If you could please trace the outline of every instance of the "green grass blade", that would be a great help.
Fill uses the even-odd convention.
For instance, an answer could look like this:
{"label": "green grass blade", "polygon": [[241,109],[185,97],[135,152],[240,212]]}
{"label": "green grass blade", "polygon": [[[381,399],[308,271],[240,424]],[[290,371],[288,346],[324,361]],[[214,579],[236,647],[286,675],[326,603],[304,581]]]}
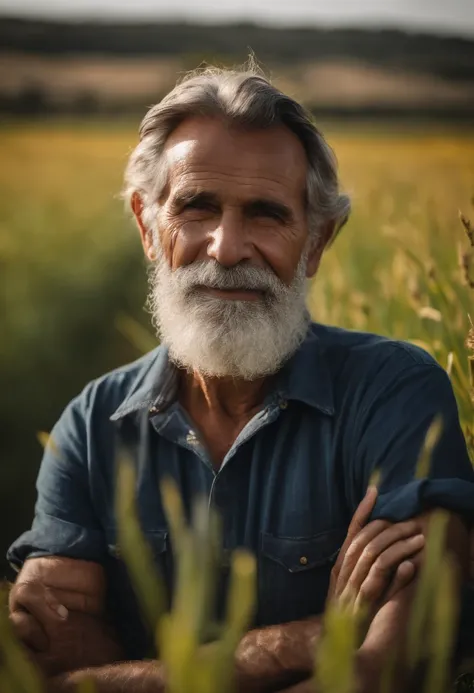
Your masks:
{"label": "green grass blade", "polygon": [[18,690],[15,691],[15,687],[11,676],[8,671],[4,668],[0,668],[0,689],[1,693],[18,693]]}
{"label": "green grass blade", "polygon": [[222,636],[222,641],[229,644],[229,647],[237,647],[241,637],[248,627],[253,617],[256,601],[256,561],[254,555],[243,549],[239,549],[233,552],[231,563],[231,572],[229,588],[227,599],[226,619]]}
{"label": "green grass blade", "polygon": [[186,519],[181,497],[174,481],[170,478],[164,478],[160,483],[160,488],[162,500],[170,532],[170,535],[173,548],[178,556],[182,546],[183,538],[186,532]]}
{"label": "green grass blade", "polygon": [[116,506],[118,541],[120,552],[125,562],[143,614],[150,626],[155,630],[159,619],[166,609],[165,590],[162,579],[155,565],[152,551],[144,537],[139,524],[136,507],[136,477],[132,461],[124,452],[118,460],[117,477]]}
{"label": "green grass blade", "polygon": [[17,639],[10,622],[8,615],[8,591],[5,587],[0,587],[0,660],[3,665],[3,677],[6,682],[6,686],[13,687],[14,693],[46,693],[42,678],[39,672],[28,657],[22,646]]}
{"label": "green grass blade", "polygon": [[430,520],[425,552],[425,558],[419,578],[411,613],[407,636],[407,655],[409,666],[413,669],[425,654],[426,640],[425,634],[429,625],[430,616],[433,608],[437,585],[439,568],[443,555],[448,516],[445,511],[434,511]]}
{"label": "green grass blade", "polygon": [[356,684],[355,673],[355,665],[359,634],[360,622],[359,615],[353,611],[352,605],[335,602],[331,602],[327,606],[324,618],[324,633],[319,642],[316,657],[315,682],[318,691],[322,693],[354,693]]}
{"label": "green grass blade", "polygon": [[442,415],[436,415],[428,429],[417,461],[415,473],[415,479],[422,479],[428,477],[430,472],[432,458],[434,450],[440,439],[443,428]]}
{"label": "green grass blade", "polygon": [[77,684],[75,693],[97,693],[97,688],[95,683],[92,678],[84,679]]}
{"label": "green grass blade", "polygon": [[227,600],[226,619],[220,641],[216,645],[213,673],[213,692],[218,693],[224,690],[229,691],[234,675],[234,661],[235,651],[240,641],[250,624],[253,616],[256,602],[256,561],[254,556],[249,552],[243,549],[238,549],[233,554],[231,564],[231,573]]}
{"label": "green grass blade", "polygon": [[429,630],[431,642],[430,655],[425,684],[424,693],[445,693],[448,681],[453,650],[455,642],[459,602],[456,591],[455,569],[449,558],[445,558],[442,562],[437,578],[437,584],[432,613],[432,624]]}
{"label": "green grass blade", "polygon": [[121,313],[116,317],[115,324],[117,329],[137,350],[141,354],[146,353],[156,348],[158,341],[151,331],[140,324],[137,320],[126,314]]}

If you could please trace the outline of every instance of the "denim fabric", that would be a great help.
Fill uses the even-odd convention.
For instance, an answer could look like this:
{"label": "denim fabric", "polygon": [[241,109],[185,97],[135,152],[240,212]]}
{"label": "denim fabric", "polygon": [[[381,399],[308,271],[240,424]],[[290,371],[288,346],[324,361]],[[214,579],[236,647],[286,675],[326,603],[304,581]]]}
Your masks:
{"label": "denim fabric", "polygon": [[[199,493],[221,512],[225,557],[235,547],[246,546],[256,553],[258,564],[258,606],[254,625],[283,622],[320,613],[324,606],[330,572],[352,516],[376,468],[381,474],[380,493],[373,517],[402,521],[429,507],[441,506],[463,514],[470,522],[474,517],[474,474],[459,424],[456,404],[447,374],[426,352],[409,344],[373,335],[313,324],[304,343],[274,378],[260,412],[245,426],[226,456],[219,471],[215,470],[197,430],[177,400],[177,371],[169,362],[166,348],[160,347],[133,363],[93,381],[66,408],[52,432],[52,442],[45,453],[37,482],[38,498],[33,526],[11,546],[7,558],[18,568],[27,557],[55,554],[100,562],[108,573],[110,608],[130,658],[144,657],[151,641],[142,622],[118,548],[114,510],[114,465],[121,444],[134,452],[137,464],[137,497],[141,524],[171,593],[173,565],[168,529],[159,491],[159,479],[164,475],[172,476],[180,489],[188,515],[194,499]],[[429,425],[438,412],[443,418],[443,432],[433,456],[429,478],[414,480],[416,462]],[[228,567],[224,559],[222,567],[221,594]]]}

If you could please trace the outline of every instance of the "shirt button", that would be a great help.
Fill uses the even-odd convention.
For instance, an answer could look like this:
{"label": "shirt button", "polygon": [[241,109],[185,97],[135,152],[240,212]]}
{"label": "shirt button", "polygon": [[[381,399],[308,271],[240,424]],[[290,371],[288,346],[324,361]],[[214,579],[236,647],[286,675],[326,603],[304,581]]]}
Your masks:
{"label": "shirt button", "polygon": [[307,557],[305,556],[301,556],[299,560],[301,565],[307,565],[308,561]]}
{"label": "shirt button", "polygon": [[115,558],[121,558],[121,551],[119,546],[117,545],[109,545],[109,547],[110,551]]}
{"label": "shirt button", "polygon": [[186,442],[190,445],[194,445],[197,443],[197,439],[196,435],[193,431],[189,431],[188,435],[186,437]]}
{"label": "shirt button", "polygon": [[149,414],[151,415],[155,415],[159,413],[159,411],[157,407],[156,406],[152,406],[149,410]]}
{"label": "shirt button", "polygon": [[284,410],[288,408],[288,404],[287,400],[281,400],[279,406],[281,410]]}

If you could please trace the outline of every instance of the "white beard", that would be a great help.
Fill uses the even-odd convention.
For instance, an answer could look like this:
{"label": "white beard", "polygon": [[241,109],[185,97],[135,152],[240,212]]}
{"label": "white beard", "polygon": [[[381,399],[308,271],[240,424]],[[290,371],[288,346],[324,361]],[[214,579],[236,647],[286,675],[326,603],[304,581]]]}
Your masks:
{"label": "white beard", "polygon": [[[147,304],[159,337],[168,348],[170,359],[179,366],[209,377],[232,377],[237,379],[252,380],[276,372],[297,349],[305,337],[310,321],[305,299],[307,290],[306,267],[308,253],[306,248],[299,262],[295,276],[290,286],[284,285],[271,270],[251,266],[245,262],[227,269],[214,260],[193,263],[172,271],[161,251],[149,274],[150,291]],[[223,299],[205,294],[196,286],[204,286],[222,289],[236,289],[260,290],[265,293],[260,300],[252,301]]]}

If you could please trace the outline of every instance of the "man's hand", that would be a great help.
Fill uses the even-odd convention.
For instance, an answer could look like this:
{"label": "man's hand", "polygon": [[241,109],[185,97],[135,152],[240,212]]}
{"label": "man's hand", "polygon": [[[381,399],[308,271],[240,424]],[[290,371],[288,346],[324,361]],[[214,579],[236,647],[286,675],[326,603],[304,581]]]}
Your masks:
{"label": "man's hand", "polygon": [[106,664],[123,658],[121,649],[105,617],[105,577],[102,567],[96,563],[59,557],[46,557],[27,560],[10,593],[9,604],[11,621],[16,632],[27,648],[32,658],[47,676],[84,667]]}
{"label": "man's hand", "polygon": [[415,575],[420,553],[424,547],[425,539],[422,530],[422,525],[417,519],[395,524],[378,519],[366,526],[353,541],[346,553],[339,572],[334,593],[335,598],[354,600],[355,607],[366,604],[376,608],[383,597],[392,596],[411,582]]}
{"label": "man's hand", "polygon": [[395,524],[381,519],[367,523],[376,501],[378,491],[373,487],[369,487],[365,497],[360,504],[350,524],[346,538],[332,572],[328,599],[345,599],[354,602],[356,609],[363,604],[369,607],[373,614],[383,599],[395,594],[411,582],[415,576],[420,554],[424,546],[423,525],[418,519]]}
{"label": "man's hand", "polygon": [[60,603],[51,589],[41,584],[24,582],[18,582],[12,586],[9,597],[10,619],[17,636],[28,649],[34,652],[46,652],[49,647],[50,641],[42,624],[60,624],[68,618],[68,609]]}

